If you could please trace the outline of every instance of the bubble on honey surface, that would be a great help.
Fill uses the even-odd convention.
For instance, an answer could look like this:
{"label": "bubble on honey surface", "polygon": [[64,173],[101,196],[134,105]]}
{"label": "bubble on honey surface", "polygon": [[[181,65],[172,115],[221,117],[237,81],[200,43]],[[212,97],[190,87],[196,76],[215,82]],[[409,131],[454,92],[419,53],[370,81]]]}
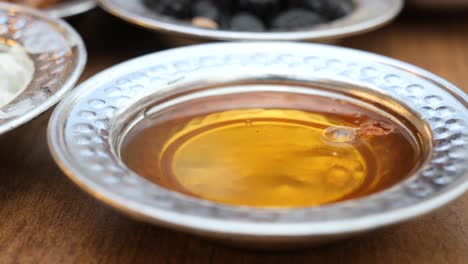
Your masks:
{"label": "bubble on honey surface", "polygon": [[330,127],[326,128],[323,134],[323,136],[325,140],[337,143],[343,143],[352,141],[356,136],[356,129],[351,127],[337,126],[333,126],[335,127]]}
{"label": "bubble on honey surface", "polygon": [[248,120],[245,120],[245,125],[248,127],[252,126],[252,121],[250,119],[246,119]]}

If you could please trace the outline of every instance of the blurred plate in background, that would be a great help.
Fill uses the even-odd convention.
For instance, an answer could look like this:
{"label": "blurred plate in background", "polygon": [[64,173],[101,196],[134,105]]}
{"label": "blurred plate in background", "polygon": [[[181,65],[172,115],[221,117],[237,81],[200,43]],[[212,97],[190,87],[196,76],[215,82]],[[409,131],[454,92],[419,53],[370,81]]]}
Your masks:
{"label": "blurred plate in background", "polygon": [[[49,15],[53,17],[60,18],[67,18],[81,14],[86,12],[96,7],[96,0],[64,0],[60,1],[56,4],[49,5],[40,3],[48,3],[44,1],[36,1],[31,4],[31,1],[7,1],[5,2],[13,2],[14,4],[25,5],[32,7],[37,7],[35,6],[42,5],[46,7],[40,9],[45,12]],[[0,3],[6,1],[0,0]]]}
{"label": "blurred plate in background", "polygon": [[66,0],[66,1],[49,7],[44,9],[46,13],[54,17],[65,18],[71,17],[88,11],[96,7],[96,0]]}
{"label": "blurred plate in background", "polygon": [[189,39],[194,42],[229,40],[278,40],[282,41],[289,40],[299,41],[330,42],[345,37],[355,35],[373,30],[383,26],[399,14],[403,6],[403,0],[355,0],[356,6],[355,11],[343,18],[308,29],[304,30],[281,32],[240,32],[236,31],[207,29],[193,26],[187,22],[156,13],[155,11],[149,8],[140,0],[136,1],[120,0],[99,0],[100,5],[107,11],[116,16],[131,23],[162,33],[166,33],[165,37],[173,37]]}
{"label": "blurred plate in background", "polygon": [[0,3],[0,42],[10,46],[18,46],[25,50],[26,55],[30,58],[34,66],[34,73],[32,79],[24,90],[9,103],[0,107],[0,136],[34,119],[54,106],[68,91],[72,89],[83,71],[87,58],[85,47],[81,38],[75,30],[62,20],[49,17],[42,12],[24,6],[5,3]]}

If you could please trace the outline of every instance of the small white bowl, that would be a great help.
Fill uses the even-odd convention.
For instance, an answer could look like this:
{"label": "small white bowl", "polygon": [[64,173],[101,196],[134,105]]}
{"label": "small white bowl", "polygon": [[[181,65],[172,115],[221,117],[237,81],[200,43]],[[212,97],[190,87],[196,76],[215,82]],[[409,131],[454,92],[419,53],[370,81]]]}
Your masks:
{"label": "small white bowl", "polygon": [[72,89],[78,80],[85,66],[87,57],[84,44],[78,33],[65,22],[61,20],[52,18],[41,12],[19,5],[0,3],[0,39],[5,43],[22,46],[34,65],[34,73],[30,84],[12,101],[4,106],[0,107],[0,136],[30,121],[54,106],[68,91]]}

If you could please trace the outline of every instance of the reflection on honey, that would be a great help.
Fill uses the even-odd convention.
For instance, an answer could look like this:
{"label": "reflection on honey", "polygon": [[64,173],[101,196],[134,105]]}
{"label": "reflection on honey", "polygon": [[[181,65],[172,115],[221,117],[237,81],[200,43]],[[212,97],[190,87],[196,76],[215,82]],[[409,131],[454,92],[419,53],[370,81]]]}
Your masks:
{"label": "reflection on honey", "polygon": [[[264,207],[295,207],[319,205],[358,197],[387,188],[407,176],[417,163],[419,154],[417,146],[409,132],[395,122],[352,104],[318,96],[297,96],[292,98],[277,94],[258,94],[271,100],[276,107],[269,108],[245,107],[259,105],[252,100],[244,99],[243,108],[230,109],[242,99],[238,98],[213,98],[180,105],[142,126],[134,128],[125,142],[121,152],[124,162],[137,173],[158,184],[175,191],[225,204]],[[300,109],[289,109],[284,106],[292,104]]]}

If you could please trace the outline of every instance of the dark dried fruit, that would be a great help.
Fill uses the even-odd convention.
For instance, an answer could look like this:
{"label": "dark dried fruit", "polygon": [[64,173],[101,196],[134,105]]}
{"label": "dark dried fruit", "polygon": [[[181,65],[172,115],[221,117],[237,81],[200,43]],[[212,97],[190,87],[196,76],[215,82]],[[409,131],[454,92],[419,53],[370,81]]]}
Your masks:
{"label": "dark dried fruit", "polygon": [[265,26],[262,21],[255,16],[251,14],[247,13],[241,13],[232,17],[230,24],[230,29],[236,31],[245,31],[256,32],[260,32],[265,30]]}
{"label": "dark dried fruit", "polygon": [[220,11],[213,1],[207,0],[199,0],[194,3],[192,9],[192,13],[193,17],[202,17],[210,19],[216,21],[220,19],[221,12]]}
{"label": "dark dried fruit", "polygon": [[272,21],[271,25],[273,29],[280,30],[291,30],[312,27],[319,24],[323,22],[323,18],[318,14],[314,12],[302,9],[291,9],[281,13]]}
{"label": "dark dried fruit", "polygon": [[273,13],[273,15],[279,11],[281,7],[281,1],[279,0],[239,0],[239,7],[240,9],[251,13],[261,17],[271,16]]}
{"label": "dark dried fruit", "polygon": [[343,17],[349,14],[353,11],[354,7],[352,0],[304,0],[304,6],[311,10],[324,16],[331,20]]}
{"label": "dark dried fruit", "polygon": [[149,7],[153,9],[159,13],[170,16],[173,16],[177,18],[185,18],[189,17],[191,12],[191,0],[144,0],[144,3]]}
{"label": "dark dried fruit", "polygon": [[277,31],[297,30],[310,28],[324,22],[334,20],[350,14],[354,10],[353,0],[142,0],[151,9],[160,14],[166,15],[183,20],[187,23],[191,21],[194,26],[215,29],[217,28],[229,30],[257,32],[270,30]]}

